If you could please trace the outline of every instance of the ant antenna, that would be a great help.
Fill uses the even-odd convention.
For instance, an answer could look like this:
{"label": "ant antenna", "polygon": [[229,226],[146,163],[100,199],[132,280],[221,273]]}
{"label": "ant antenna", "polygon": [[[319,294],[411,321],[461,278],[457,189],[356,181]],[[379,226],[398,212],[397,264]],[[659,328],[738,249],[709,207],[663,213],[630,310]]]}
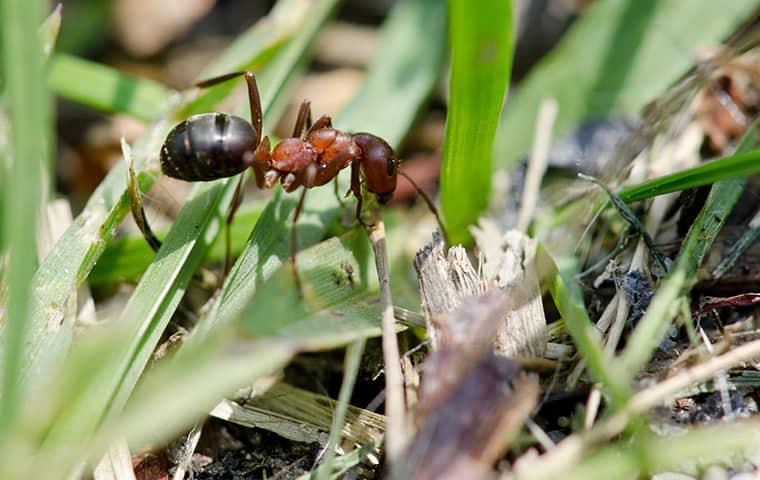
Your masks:
{"label": "ant antenna", "polygon": [[421,196],[436,219],[440,230],[447,245],[450,244],[448,234],[443,222],[437,209],[429,196],[417,184],[409,175],[397,168],[398,174],[404,177],[415,189],[417,193]]}

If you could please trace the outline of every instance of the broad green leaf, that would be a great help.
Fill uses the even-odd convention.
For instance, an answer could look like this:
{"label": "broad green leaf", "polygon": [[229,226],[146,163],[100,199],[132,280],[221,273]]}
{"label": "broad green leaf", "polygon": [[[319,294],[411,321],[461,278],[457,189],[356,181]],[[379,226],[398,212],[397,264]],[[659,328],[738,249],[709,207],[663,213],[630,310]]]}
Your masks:
{"label": "broad green leaf", "polygon": [[567,32],[558,46],[538,63],[509,98],[499,128],[494,153],[496,167],[507,168],[520,156],[527,152],[534,136],[535,120],[541,99],[552,97],[559,102],[559,111],[554,130],[555,136],[561,137],[586,120],[638,114],[648,104],[691,68],[700,47],[719,44],[757,9],[756,0],[735,0],[728,2],[716,2],[712,0],[692,0],[685,2],[646,0],[601,0],[595,2]]}
{"label": "broad green leaf", "polygon": [[482,213],[488,206],[491,186],[493,143],[510,75],[513,45],[511,0],[485,0],[476,4],[462,0],[449,0],[450,49],[452,58],[449,99],[441,176],[441,199],[443,212],[451,243],[469,242],[468,226],[475,224]]}

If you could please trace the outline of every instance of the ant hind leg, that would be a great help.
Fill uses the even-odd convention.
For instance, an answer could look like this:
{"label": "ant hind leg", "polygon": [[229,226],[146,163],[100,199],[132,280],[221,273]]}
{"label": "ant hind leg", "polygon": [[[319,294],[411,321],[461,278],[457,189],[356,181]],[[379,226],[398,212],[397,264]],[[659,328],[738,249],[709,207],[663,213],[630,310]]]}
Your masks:
{"label": "ant hind leg", "polygon": [[134,220],[147,242],[153,250],[157,252],[160,248],[162,244],[160,240],[156,237],[149,224],[143,206],[142,199],[133,165],[130,159],[128,170],[128,193],[130,200],[130,207]]}
{"label": "ant hind leg", "polygon": [[263,112],[258,88],[255,75],[252,71],[237,71],[204,80],[196,83],[195,86],[199,88],[208,88],[213,86],[244,75],[247,84],[251,114],[251,122],[259,140],[262,138],[263,122]]}
{"label": "ant hind leg", "polygon": [[227,276],[231,269],[232,263],[231,228],[234,217],[238,209],[242,202],[243,194],[244,174],[241,174],[238,181],[233,197],[230,204],[226,218],[225,258],[224,271],[224,277]]}

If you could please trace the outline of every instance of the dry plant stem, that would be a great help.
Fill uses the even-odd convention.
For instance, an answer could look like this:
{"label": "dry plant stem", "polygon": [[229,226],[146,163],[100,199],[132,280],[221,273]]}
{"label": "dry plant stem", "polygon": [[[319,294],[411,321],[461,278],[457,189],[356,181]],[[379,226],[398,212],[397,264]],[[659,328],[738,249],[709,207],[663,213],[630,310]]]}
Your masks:
{"label": "dry plant stem", "polygon": [[685,370],[634,395],[625,407],[615,414],[588,431],[568,437],[558,444],[556,448],[539,457],[527,459],[523,462],[518,460],[514,472],[501,478],[532,479],[550,478],[560,475],[579,461],[583,454],[595,445],[607,441],[624,430],[632,416],[645,412],[693,385],[709,380],[722,371],[732,368],[756,358],[760,357],[760,340],[755,340],[689,369]]}
{"label": "dry plant stem", "polygon": [[586,404],[586,414],[584,420],[584,429],[588,430],[592,427],[596,418],[601,401],[601,391],[598,385],[595,385],[589,394]]}
{"label": "dry plant stem", "polygon": [[[600,334],[604,334],[609,328],[614,319],[614,315],[617,310],[620,296],[616,293],[605,308],[595,325]],[[586,363],[584,359],[581,359],[576,365],[568,376],[567,379],[566,384],[569,389],[574,388],[585,369]]]}
{"label": "dry plant stem", "polygon": [[[675,195],[671,194],[654,198],[645,225],[646,230],[656,235],[667,211],[672,203],[676,199]],[[606,350],[613,354],[617,348],[628,315],[629,307],[627,300],[618,293],[615,294],[619,298],[618,313],[607,337],[606,342]],[[638,270],[643,270],[646,259],[647,248],[644,241],[640,238],[629,269],[629,273]]]}
{"label": "dry plant stem", "polygon": [[389,282],[389,273],[384,224],[378,215],[374,223],[369,229],[369,235],[373,248],[380,287],[382,316],[382,340],[385,378],[386,382],[386,416],[387,420],[386,435],[386,462],[390,467],[395,466],[406,444],[406,410],[404,398],[404,384],[400,360],[400,356],[395,327],[395,321],[393,305]]}
{"label": "dry plant stem", "polygon": [[552,130],[558,113],[558,102],[553,98],[546,98],[541,102],[538,115],[534,140],[528,166],[517,225],[517,229],[524,232],[527,228],[533,215],[538,199],[541,181],[546,169],[549,147],[550,147]]}
{"label": "dry plant stem", "polygon": [[93,473],[94,480],[135,480],[136,478],[132,465],[131,456],[127,443],[124,439],[120,439],[113,444],[102,458]]}
{"label": "dry plant stem", "polygon": [[184,480],[185,474],[189,469],[191,465],[192,457],[196,449],[202,433],[202,424],[195,424],[192,429],[185,437],[182,442],[181,449],[181,455],[174,474],[171,480]]}

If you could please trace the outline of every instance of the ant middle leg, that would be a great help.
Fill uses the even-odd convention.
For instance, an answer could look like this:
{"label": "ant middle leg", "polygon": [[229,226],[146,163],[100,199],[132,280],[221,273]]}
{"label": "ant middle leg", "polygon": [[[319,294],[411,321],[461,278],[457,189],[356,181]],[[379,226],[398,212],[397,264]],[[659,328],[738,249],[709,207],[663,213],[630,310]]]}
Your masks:
{"label": "ant middle leg", "polygon": [[301,104],[294,128],[292,136],[296,138],[302,138],[306,130],[311,128],[312,121],[311,116],[310,102],[308,100],[304,100]]}
{"label": "ant middle leg", "polygon": [[317,130],[324,128],[331,128],[332,124],[331,117],[327,115],[321,115],[308,129],[306,136]]}

